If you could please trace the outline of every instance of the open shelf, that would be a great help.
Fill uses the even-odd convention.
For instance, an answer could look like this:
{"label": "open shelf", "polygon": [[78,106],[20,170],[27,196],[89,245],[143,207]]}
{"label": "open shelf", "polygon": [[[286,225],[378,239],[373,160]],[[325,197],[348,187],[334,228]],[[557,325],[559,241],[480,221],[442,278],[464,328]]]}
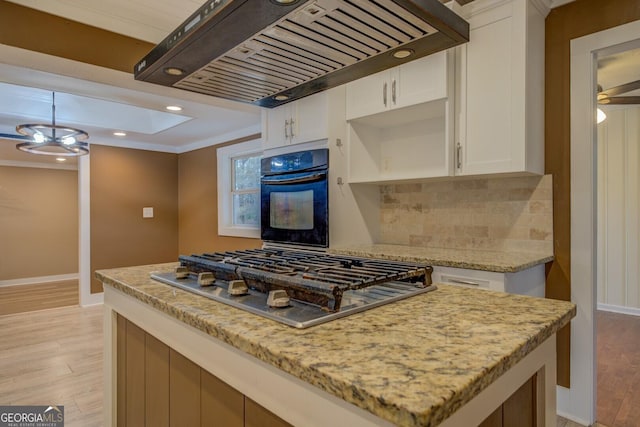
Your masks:
{"label": "open shelf", "polygon": [[435,101],[360,118],[349,122],[349,183],[370,183],[419,179],[450,176],[452,169],[452,116],[448,114],[449,102],[446,98]]}

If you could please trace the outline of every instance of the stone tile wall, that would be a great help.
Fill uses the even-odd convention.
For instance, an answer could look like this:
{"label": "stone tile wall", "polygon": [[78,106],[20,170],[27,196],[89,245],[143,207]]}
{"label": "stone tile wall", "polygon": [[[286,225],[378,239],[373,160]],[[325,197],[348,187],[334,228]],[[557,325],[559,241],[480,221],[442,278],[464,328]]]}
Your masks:
{"label": "stone tile wall", "polygon": [[390,185],[381,186],[381,218],[380,243],[440,248],[469,249],[553,253],[552,175],[529,177],[490,178]]}

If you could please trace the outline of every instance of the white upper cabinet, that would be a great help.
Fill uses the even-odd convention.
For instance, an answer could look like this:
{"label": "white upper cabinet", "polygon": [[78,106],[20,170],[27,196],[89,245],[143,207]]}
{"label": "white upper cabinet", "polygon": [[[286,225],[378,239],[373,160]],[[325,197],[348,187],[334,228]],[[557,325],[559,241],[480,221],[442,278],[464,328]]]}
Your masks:
{"label": "white upper cabinet", "polygon": [[447,52],[440,52],[375,74],[346,84],[346,119],[350,120],[368,116],[385,111],[431,101],[447,97]]}
{"label": "white upper cabinet", "polygon": [[346,84],[346,115],[348,122],[348,146],[349,168],[348,182],[353,183],[380,183],[392,181],[421,179],[453,175],[453,144],[454,134],[453,85],[454,57],[453,52],[442,52],[398,66],[389,70]]}
{"label": "white upper cabinet", "polygon": [[263,109],[263,149],[268,149],[318,140],[327,139],[328,135],[328,105],[326,92],[322,92],[286,104],[272,109]]}
{"label": "white upper cabinet", "polygon": [[457,48],[458,62],[456,94],[457,128],[455,170],[455,175],[474,175],[512,173],[517,174],[525,173],[544,174],[544,20],[548,11],[540,0],[476,0],[463,8],[463,16],[470,22],[470,42]]}

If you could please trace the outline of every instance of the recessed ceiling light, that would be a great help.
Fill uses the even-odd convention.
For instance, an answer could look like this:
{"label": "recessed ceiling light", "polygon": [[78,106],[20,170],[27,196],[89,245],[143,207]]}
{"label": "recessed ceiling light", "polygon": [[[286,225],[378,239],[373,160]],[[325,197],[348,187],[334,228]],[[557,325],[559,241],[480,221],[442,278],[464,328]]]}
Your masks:
{"label": "recessed ceiling light", "polygon": [[114,136],[123,137],[127,135],[125,132],[117,131],[118,132],[113,132],[113,134]]}
{"label": "recessed ceiling light", "polygon": [[273,98],[278,101],[283,101],[289,99],[289,96],[285,95],[278,95]]}
{"label": "recessed ceiling light", "polygon": [[170,106],[166,106],[166,109],[170,111],[182,111],[182,107],[181,106],[173,105],[168,105]]}
{"label": "recessed ceiling light", "polygon": [[413,55],[414,51],[410,49],[400,49],[395,51],[391,54],[396,58],[399,59],[403,59]]}
{"label": "recessed ceiling light", "polygon": [[181,69],[176,67],[168,67],[164,69],[164,71],[167,75],[176,76],[180,76],[184,74],[184,70]]}
{"label": "recessed ceiling light", "polygon": [[56,161],[61,162],[65,162],[66,160],[66,158],[58,157],[57,156]]}

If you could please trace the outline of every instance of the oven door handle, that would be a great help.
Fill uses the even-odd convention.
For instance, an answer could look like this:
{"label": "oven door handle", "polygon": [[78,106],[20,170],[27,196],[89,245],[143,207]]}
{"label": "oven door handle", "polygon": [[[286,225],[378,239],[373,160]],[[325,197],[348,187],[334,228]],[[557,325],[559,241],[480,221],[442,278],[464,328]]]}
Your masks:
{"label": "oven door handle", "polygon": [[267,178],[261,178],[261,184],[272,185],[281,185],[301,183],[319,181],[327,178],[327,172],[320,172],[292,178],[275,178],[271,179]]}

